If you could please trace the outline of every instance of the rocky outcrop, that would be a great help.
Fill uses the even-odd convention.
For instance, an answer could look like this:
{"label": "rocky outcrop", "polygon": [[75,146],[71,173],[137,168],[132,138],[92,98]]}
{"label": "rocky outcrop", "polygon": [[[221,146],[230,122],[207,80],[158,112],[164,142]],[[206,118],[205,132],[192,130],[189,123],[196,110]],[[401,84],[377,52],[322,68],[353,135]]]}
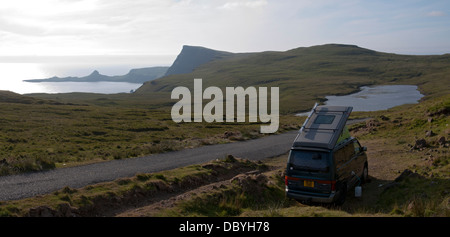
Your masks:
{"label": "rocky outcrop", "polygon": [[41,206],[33,208],[30,209],[27,216],[30,217],[76,217],[80,216],[79,213],[78,209],[72,207],[68,204],[67,203],[63,203],[58,205],[58,208],[54,209],[51,208],[47,206]]}
{"label": "rocky outcrop", "polygon": [[447,142],[444,136],[442,136],[437,140],[439,141],[437,141],[439,145],[444,147],[448,145],[448,140]]}
{"label": "rocky outcrop", "polygon": [[406,169],[393,181],[396,182],[401,182],[401,181],[406,179],[409,178],[420,178],[418,179],[424,178],[423,176],[408,169]]}
{"label": "rocky outcrop", "polygon": [[202,47],[184,45],[180,53],[170,68],[166,72],[165,76],[178,74],[189,73],[191,72],[199,66],[215,59],[217,59],[232,55],[232,53],[222,51],[218,51]]}
{"label": "rocky outcrop", "polygon": [[420,150],[424,148],[428,147],[427,141],[426,140],[422,138],[423,139],[419,139],[415,140],[415,146],[414,144],[413,149],[418,149]]}

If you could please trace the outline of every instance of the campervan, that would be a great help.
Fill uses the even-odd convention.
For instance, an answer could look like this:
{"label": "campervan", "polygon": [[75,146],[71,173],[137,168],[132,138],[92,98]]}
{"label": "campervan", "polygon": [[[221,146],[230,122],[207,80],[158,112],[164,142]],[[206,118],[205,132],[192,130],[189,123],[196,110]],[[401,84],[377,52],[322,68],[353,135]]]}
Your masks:
{"label": "campervan", "polygon": [[286,196],[302,202],[334,203],[339,205],[344,203],[348,190],[365,182],[368,177],[368,165],[366,153],[367,148],[362,146],[356,138],[350,136],[346,123],[349,116],[353,108],[342,106],[317,106],[317,103],[305,121],[293,143],[288,157],[285,180],[286,190]]}

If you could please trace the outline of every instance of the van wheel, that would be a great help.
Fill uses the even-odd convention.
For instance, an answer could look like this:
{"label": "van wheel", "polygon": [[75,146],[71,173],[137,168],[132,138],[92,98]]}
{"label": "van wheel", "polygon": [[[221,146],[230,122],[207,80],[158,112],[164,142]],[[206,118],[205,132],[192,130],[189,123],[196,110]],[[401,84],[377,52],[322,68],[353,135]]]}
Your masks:
{"label": "van wheel", "polygon": [[361,179],[361,184],[363,184],[367,183],[368,179],[368,167],[367,162],[364,166],[364,167]]}
{"label": "van wheel", "polygon": [[347,194],[347,186],[345,183],[341,185],[339,189],[339,196],[337,200],[336,200],[334,204],[339,206],[344,204]]}

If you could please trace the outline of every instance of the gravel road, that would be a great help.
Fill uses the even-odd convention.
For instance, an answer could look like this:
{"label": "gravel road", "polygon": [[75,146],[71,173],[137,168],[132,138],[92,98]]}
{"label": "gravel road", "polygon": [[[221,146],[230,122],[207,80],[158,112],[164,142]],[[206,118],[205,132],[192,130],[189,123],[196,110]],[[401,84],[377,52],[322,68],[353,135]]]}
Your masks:
{"label": "gravel road", "polygon": [[[288,152],[293,142],[298,131],[297,130],[277,135],[272,135],[257,139],[240,142],[236,142],[225,144],[211,145],[190,149],[147,156],[143,157],[109,161],[80,166],[56,169],[48,171],[30,173],[0,177],[0,201],[21,199],[34,196],[53,192],[67,186],[74,188],[79,188],[84,186],[101,182],[111,181],[120,178],[127,177],[131,177],[139,173],[147,173],[161,171],[189,165],[203,163],[211,160],[223,158],[229,154],[241,158],[256,160],[278,156]],[[361,122],[367,119],[360,119],[358,120],[349,120],[347,124]]]}
{"label": "gravel road", "polygon": [[0,200],[15,200],[53,192],[67,186],[74,188],[79,188],[84,186],[101,182],[110,181],[120,178],[127,177],[131,177],[139,173],[146,173],[166,170],[189,165],[202,163],[219,158],[223,158],[229,154],[237,157],[255,160],[276,156],[287,153],[298,131],[292,131],[282,134],[269,136],[257,139],[240,142],[235,142],[226,144],[210,145],[191,149],[152,155],[144,157],[116,160],[80,166],[56,169],[48,171],[30,173],[0,177]]}

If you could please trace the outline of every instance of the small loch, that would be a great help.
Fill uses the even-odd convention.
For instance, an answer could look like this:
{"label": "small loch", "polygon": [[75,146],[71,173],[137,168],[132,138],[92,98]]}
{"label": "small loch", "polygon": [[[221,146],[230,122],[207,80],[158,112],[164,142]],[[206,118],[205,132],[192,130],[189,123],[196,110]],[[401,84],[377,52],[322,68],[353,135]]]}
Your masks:
{"label": "small loch", "polygon": [[[405,104],[416,104],[424,96],[418,91],[418,87],[414,85],[382,85],[380,86],[363,86],[359,92],[342,96],[328,96],[324,97],[327,99],[324,103],[325,105],[334,106],[352,106],[354,111],[372,111],[385,110],[397,106]],[[299,116],[307,116],[309,112],[297,114]]]}

